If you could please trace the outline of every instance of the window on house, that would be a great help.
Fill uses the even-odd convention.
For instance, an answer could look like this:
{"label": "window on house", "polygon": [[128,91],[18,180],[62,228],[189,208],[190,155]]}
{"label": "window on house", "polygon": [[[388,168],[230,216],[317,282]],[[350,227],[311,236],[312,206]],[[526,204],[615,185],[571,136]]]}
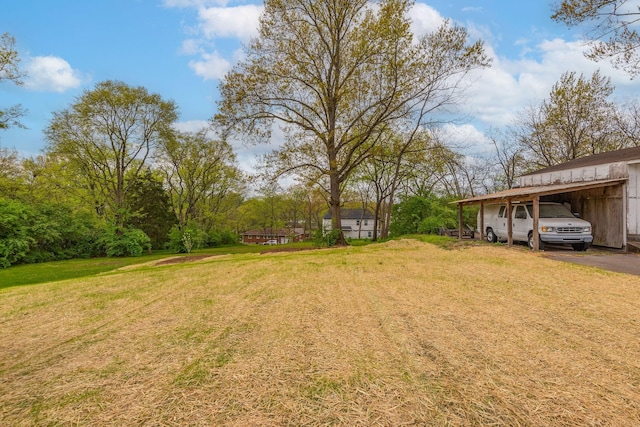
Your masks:
{"label": "window on house", "polygon": [[360,220],[356,220],[356,225],[359,226],[360,224]]}
{"label": "window on house", "polygon": [[367,226],[368,226],[368,220],[365,219],[364,221],[364,225]]}
{"label": "window on house", "polygon": [[370,231],[368,231],[368,237],[371,238],[372,236],[372,232]]}

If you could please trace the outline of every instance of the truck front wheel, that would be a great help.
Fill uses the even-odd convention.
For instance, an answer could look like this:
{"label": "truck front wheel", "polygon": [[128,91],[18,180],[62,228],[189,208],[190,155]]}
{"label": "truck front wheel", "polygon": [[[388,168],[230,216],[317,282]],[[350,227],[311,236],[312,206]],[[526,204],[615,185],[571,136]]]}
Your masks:
{"label": "truck front wheel", "polygon": [[496,243],[498,240],[497,236],[495,234],[492,229],[493,228],[488,228],[486,231],[486,238],[488,242],[492,243]]}
{"label": "truck front wheel", "polygon": [[[534,241],[533,232],[530,232],[528,235],[528,244],[529,248],[533,250],[534,246]],[[539,250],[544,250],[544,243],[543,241],[539,239]]]}

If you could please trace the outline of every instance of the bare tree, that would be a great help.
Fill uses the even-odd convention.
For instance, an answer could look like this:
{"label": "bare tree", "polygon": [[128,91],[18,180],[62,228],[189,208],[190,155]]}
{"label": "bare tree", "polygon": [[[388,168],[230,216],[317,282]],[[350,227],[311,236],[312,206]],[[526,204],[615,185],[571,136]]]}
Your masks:
{"label": "bare tree", "polygon": [[582,75],[578,77],[575,72],[564,73],[559,81],[553,86],[548,99],[543,101],[539,106],[531,106],[522,113],[516,126],[516,133],[521,144],[532,167],[545,167],[566,162],[577,158],[621,148],[623,144],[615,131],[616,106],[608,99],[614,89],[609,80],[596,71],[589,80]]}
{"label": "bare tree", "polygon": [[517,177],[523,173],[525,169],[525,160],[522,147],[518,142],[516,134],[512,131],[502,131],[491,129],[486,135],[493,145],[495,156],[489,159],[490,163],[499,167],[499,173],[494,173],[492,178],[493,186],[493,191],[513,188]]}
{"label": "bare tree", "polygon": [[595,61],[610,60],[615,67],[622,69],[634,79],[640,72],[640,56],[637,51],[640,46],[640,36],[636,30],[640,17],[640,7],[635,1],[623,0],[564,0],[554,7],[552,19],[565,23],[568,27],[573,27],[588,23],[586,35],[590,40],[591,50],[586,53],[587,58]]}
{"label": "bare tree", "polygon": [[[9,81],[17,85],[23,85],[22,78],[26,76],[25,72],[19,68],[20,60],[17,49],[15,47],[15,39],[9,33],[5,33],[0,36],[0,83],[3,81]],[[20,105],[15,105],[4,109],[0,109],[0,130],[9,128],[13,126],[20,127],[24,127],[18,119],[25,115],[27,111]]]}

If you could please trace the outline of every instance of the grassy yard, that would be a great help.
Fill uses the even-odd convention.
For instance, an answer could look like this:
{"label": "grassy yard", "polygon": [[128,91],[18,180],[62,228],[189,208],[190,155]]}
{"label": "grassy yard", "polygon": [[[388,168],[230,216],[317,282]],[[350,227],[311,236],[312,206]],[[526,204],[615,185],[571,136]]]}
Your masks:
{"label": "grassy yard", "polygon": [[123,257],[79,259],[33,264],[19,265],[4,269],[0,269],[0,289],[8,287],[28,285],[83,277],[111,271],[130,265],[139,264],[162,259],[179,257],[183,258],[200,257],[207,255],[236,254],[247,253],[257,253],[281,250],[284,247],[288,249],[307,249],[312,247],[312,242],[307,242],[276,246],[248,245],[234,245],[196,250],[189,254],[178,254],[167,251],[156,251],[152,254],[146,254],[139,257]]}
{"label": "grassy yard", "polygon": [[0,290],[0,425],[278,426],[283,425],[337,425],[354,426],[444,425],[640,426],[640,278],[550,260],[524,249],[484,245],[448,249],[415,240],[402,240],[367,246],[280,253],[215,255],[197,261],[163,264],[153,259],[95,276]]}

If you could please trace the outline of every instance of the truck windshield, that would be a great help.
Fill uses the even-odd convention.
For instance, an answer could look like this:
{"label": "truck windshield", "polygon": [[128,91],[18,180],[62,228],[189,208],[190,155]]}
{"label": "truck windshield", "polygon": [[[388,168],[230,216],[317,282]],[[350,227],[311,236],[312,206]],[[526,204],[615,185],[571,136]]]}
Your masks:
{"label": "truck windshield", "polygon": [[[540,204],[540,218],[574,218],[574,215],[566,209],[563,205],[557,204]],[[527,209],[531,217],[533,217],[533,205],[527,205]]]}

